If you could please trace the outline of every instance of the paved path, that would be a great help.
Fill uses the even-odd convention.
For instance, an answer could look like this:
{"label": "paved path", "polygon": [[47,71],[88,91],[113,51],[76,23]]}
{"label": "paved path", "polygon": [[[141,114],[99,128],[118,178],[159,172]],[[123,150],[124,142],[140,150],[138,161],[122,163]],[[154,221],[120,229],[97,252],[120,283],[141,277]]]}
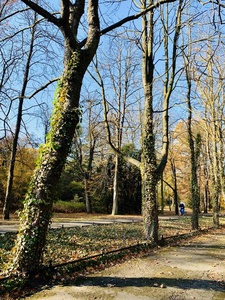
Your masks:
{"label": "paved path", "polygon": [[125,263],[111,267],[103,271],[88,276],[80,280],[73,279],[67,284],[63,283],[59,286],[50,287],[39,292],[30,297],[24,298],[32,300],[36,299],[51,300],[70,300],[74,299],[79,300],[155,300],[189,300],[193,299],[198,300],[225,300],[225,248],[224,244],[225,238],[225,233],[221,230],[214,234],[209,234],[198,237],[182,245],[168,248],[163,248],[152,253],[146,257],[127,261]]}
{"label": "paved path", "polygon": [[[58,222],[54,222],[51,224],[51,228],[71,227],[75,227],[80,226],[80,227],[84,226],[88,226],[94,224],[100,225],[101,224],[123,223],[140,222],[144,219],[140,216],[135,216],[134,218],[130,217],[120,217],[96,219],[90,219],[83,221],[76,220],[72,221],[71,220],[67,221]],[[18,230],[18,224],[1,224],[1,220],[0,223],[0,234],[4,234],[7,232],[17,232]],[[173,216],[168,216],[164,215],[166,216],[159,216],[159,219],[161,220],[165,219],[170,220],[181,218],[183,218],[181,216],[171,215]],[[212,217],[212,215],[207,214],[206,216],[208,217]],[[190,216],[185,216],[190,218],[192,216],[188,215]]]}
{"label": "paved path", "polygon": [[[91,219],[83,221],[74,220],[74,221],[69,220],[71,221],[54,222],[51,224],[51,228],[60,228],[64,227],[67,228],[72,227],[76,227],[89,226],[94,224],[99,225],[104,224],[121,223],[125,223],[138,222],[142,221],[142,217],[128,218],[130,217],[121,217],[119,218],[114,218],[110,219],[106,218],[100,219]],[[10,224],[2,225],[0,222],[0,234],[4,234],[7,232],[17,232],[18,230],[18,224]]]}

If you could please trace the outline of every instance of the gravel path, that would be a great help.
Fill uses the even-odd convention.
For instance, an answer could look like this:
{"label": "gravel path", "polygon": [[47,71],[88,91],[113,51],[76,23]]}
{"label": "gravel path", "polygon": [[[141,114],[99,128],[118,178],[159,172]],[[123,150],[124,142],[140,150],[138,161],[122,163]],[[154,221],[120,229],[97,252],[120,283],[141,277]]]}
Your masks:
{"label": "gravel path", "polygon": [[94,274],[90,275],[85,278],[71,282],[70,285],[62,285],[43,290],[25,299],[64,300],[68,300],[72,299],[81,300],[90,300],[94,299],[101,300],[126,300],[175,299],[180,300],[185,299],[208,300],[220,300],[225,299],[225,232],[219,230],[214,234],[207,234],[196,238],[179,246],[169,247],[160,249],[149,255],[143,258],[135,259]]}

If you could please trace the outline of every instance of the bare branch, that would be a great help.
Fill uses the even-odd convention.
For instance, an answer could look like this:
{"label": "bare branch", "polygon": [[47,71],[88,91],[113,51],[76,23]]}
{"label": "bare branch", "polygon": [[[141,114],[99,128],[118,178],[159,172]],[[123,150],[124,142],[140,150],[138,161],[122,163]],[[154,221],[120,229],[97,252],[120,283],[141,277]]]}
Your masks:
{"label": "bare branch", "polygon": [[54,24],[59,27],[61,26],[61,19],[59,19],[55,17],[50,13],[41,7],[37,4],[32,1],[28,0],[20,0],[27,5],[40,15],[42,16],[48,21]]}
{"label": "bare branch", "polygon": [[31,8],[27,7],[29,8],[26,8],[19,10],[16,11],[0,19],[0,23],[5,20],[15,15],[15,14],[23,12],[28,10]]}
{"label": "bare branch", "polygon": [[57,77],[57,78],[52,79],[44,85],[38,89],[32,94],[28,97],[24,97],[28,99],[29,99],[33,98],[36,94],[43,90],[51,84],[61,79],[61,77]]}
{"label": "bare branch", "polygon": [[[144,10],[136,14],[129,16],[110,26],[106,28],[101,31],[100,30],[100,35],[103,35],[123,25],[128,22],[135,20],[144,15],[155,8],[156,8],[163,4],[167,3],[171,3],[176,1],[178,0],[161,0],[163,1],[158,1],[155,3],[149,6]],[[84,39],[84,40],[80,42],[80,47],[83,47],[85,44],[87,40],[88,39]]]}
{"label": "bare branch", "polygon": [[98,69],[95,64],[95,68],[98,78],[99,78],[99,82],[102,92],[102,96],[104,112],[104,120],[105,126],[107,133],[107,140],[113,152],[122,157],[123,157],[123,159],[139,168],[139,170],[141,166],[141,162],[131,157],[129,157],[117,149],[113,144],[111,138],[111,134],[110,130],[107,116],[108,112],[107,99],[106,101],[105,93],[104,84],[101,76]]}

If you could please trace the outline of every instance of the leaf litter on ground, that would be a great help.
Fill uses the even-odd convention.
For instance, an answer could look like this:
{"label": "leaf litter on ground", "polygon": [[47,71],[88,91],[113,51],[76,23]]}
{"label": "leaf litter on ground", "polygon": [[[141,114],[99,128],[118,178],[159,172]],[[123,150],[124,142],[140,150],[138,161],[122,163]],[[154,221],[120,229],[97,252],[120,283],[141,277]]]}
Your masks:
{"label": "leaf litter on ground", "polygon": [[[135,222],[131,223],[115,223],[108,225],[93,225],[82,227],[51,229],[48,233],[46,247],[43,258],[43,264],[48,266],[51,260],[53,265],[68,262],[87,257],[138,244],[144,242],[143,237],[143,222],[138,223]],[[167,237],[179,234],[189,233],[191,229],[191,218],[182,217],[178,219],[159,220],[159,236]],[[7,233],[0,237],[0,269],[3,270],[5,265],[11,259],[11,248],[14,246],[16,235],[15,233]],[[212,218],[202,218],[199,219],[201,230],[212,226]],[[220,218],[220,223],[225,224],[225,218]]]}

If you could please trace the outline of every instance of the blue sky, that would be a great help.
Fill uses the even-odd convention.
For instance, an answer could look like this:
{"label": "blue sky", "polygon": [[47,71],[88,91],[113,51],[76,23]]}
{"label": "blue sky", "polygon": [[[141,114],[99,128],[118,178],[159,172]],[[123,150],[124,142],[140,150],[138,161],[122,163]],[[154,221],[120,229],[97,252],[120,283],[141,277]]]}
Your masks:
{"label": "blue sky", "polygon": [[[36,89],[45,84],[51,79],[60,76],[63,68],[63,43],[61,34],[55,27],[48,23],[43,23],[44,34],[37,31],[37,40],[35,46],[35,51],[33,56],[29,82],[26,94],[30,96]],[[43,92],[39,93],[32,99],[26,99],[24,106],[24,121],[30,134],[36,137],[42,143],[44,139],[44,130],[42,120],[37,116],[41,114],[37,104],[43,103],[43,110],[46,114],[50,111],[54,96],[56,85],[55,83]],[[114,5],[103,3],[100,2],[101,27],[102,29],[124,17],[135,12],[131,8],[135,8],[131,1],[123,1],[119,3],[114,2]],[[10,91],[11,99],[19,95],[23,78],[24,68],[26,58],[26,54],[16,66],[16,71],[8,85],[6,90]],[[16,36],[14,46],[16,55],[22,53],[26,53],[30,37],[29,30],[21,34]],[[126,37],[136,35],[137,41],[140,37],[141,27],[141,20],[125,24],[127,31],[124,30],[123,35]],[[156,38],[158,38],[157,55],[155,58],[157,71],[162,75],[164,63],[163,60],[163,45],[160,46],[160,32],[157,32],[157,25],[156,28]],[[24,27],[28,23],[21,14],[21,17],[16,16],[14,19],[10,20],[12,26],[10,30],[12,32]],[[84,86],[81,99],[85,97],[87,86],[90,91],[96,89],[96,86],[87,74],[84,81]],[[8,119],[13,129],[15,123],[16,111],[19,100],[15,100],[13,104],[13,109]],[[107,49],[110,45],[110,36],[101,38],[99,49]],[[60,5],[60,1],[55,1],[51,0],[46,2],[52,11],[56,11]],[[180,103],[182,98],[180,93],[174,92],[172,96],[172,102]],[[157,94],[155,92],[156,100],[160,102],[162,95],[162,85],[159,82]],[[183,114],[183,108],[176,107],[170,112],[174,115]],[[12,45],[9,43],[5,46],[8,52],[12,49]],[[140,56],[140,65],[142,53],[137,46],[137,51]],[[81,39],[85,36],[81,29],[80,34]],[[22,129],[20,134],[24,134],[24,129]],[[5,101],[4,96],[0,101]],[[111,39],[112,43],[117,40]],[[103,45],[107,43],[107,47]],[[52,36],[49,36],[49,31]],[[30,111],[33,114],[29,115]],[[9,103],[7,99],[6,104]],[[2,116],[0,111],[0,118]]]}

